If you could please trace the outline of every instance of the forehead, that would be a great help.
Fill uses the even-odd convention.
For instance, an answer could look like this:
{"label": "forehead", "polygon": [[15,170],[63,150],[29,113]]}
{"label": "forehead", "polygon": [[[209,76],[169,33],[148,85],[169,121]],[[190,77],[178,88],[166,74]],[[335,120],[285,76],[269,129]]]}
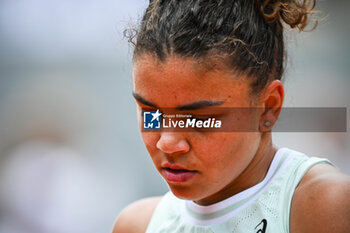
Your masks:
{"label": "forehead", "polygon": [[189,58],[184,58],[172,56],[167,58],[164,62],[150,55],[144,55],[136,59],[133,66],[134,88],[134,92],[162,107],[171,107],[196,101],[204,100],[221,100],[235,105],[232,100],[240,99],[242,105],[242,100],[248,100],[249,96],[249,83],[245,77],[234,75],[233,72],[226,69],[218,68],[218,64],[214,61],[201,61]]}

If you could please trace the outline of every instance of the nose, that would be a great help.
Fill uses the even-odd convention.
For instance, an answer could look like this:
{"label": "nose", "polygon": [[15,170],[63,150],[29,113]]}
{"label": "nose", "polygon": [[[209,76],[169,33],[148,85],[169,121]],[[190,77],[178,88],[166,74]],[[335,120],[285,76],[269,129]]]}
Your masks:
{"label": "nose", "polygon": [[185,153],[189,151],[190,150],[190,146],[186,139],[185,139],[181,133],[177,132],[162,132],[162,133],[156,145],[157,148],[165,153],[169,154],[178,153]]}

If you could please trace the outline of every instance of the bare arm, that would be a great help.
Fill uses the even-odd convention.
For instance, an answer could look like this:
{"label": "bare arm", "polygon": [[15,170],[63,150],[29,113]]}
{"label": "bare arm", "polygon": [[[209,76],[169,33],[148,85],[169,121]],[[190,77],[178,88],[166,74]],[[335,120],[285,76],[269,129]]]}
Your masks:
{"label": "bare arm", "polygon": [[346,233],[350,232],[350,177],[342,173],[337,169],[329,165],[321,164],[310,169],[304,177],[295,192],[292,202],[290,222],[290,233]]}
{"label": "bare arm", "polygon": [[161,198],[162,197],[152,197],[137,201],[133,203],[128,206],[121,212],[116,221],[114,226],[113,233],[143,233],[145,232],[150,221],[153,213],[155,209]]}

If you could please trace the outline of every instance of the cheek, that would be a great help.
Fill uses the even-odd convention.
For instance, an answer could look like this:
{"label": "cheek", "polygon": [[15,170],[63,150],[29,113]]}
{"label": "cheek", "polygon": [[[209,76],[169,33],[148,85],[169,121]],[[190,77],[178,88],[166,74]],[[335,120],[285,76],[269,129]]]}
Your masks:
{"label": "cheek", "polygon": [[211,137],[201,141],[202,146],[198,147],[199,151],[196,154],[201,155],[200,159],[204,167],[208,168],[213,178],[217,176],[215,175],[222,177],[222,174],[227,172],[232,176],[236,176],[240,174],[249,164],[253,158],[257,150],[259,143],[259,133],[238,133],[216,134]]}

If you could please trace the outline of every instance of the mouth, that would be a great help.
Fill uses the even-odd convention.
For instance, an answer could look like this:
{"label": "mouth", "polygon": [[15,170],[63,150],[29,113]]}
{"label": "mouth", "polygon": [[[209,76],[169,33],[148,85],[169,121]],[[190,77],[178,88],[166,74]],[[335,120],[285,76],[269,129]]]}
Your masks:
{"label": "mouth", "polygon": [[173,165],[167,164],[164,166],[162,166],[162,173],[165,179],[170,182],[180,183],[185,182],[189,180],[195,175],[197,174],[197,171],[184,168],[178,165]]}

